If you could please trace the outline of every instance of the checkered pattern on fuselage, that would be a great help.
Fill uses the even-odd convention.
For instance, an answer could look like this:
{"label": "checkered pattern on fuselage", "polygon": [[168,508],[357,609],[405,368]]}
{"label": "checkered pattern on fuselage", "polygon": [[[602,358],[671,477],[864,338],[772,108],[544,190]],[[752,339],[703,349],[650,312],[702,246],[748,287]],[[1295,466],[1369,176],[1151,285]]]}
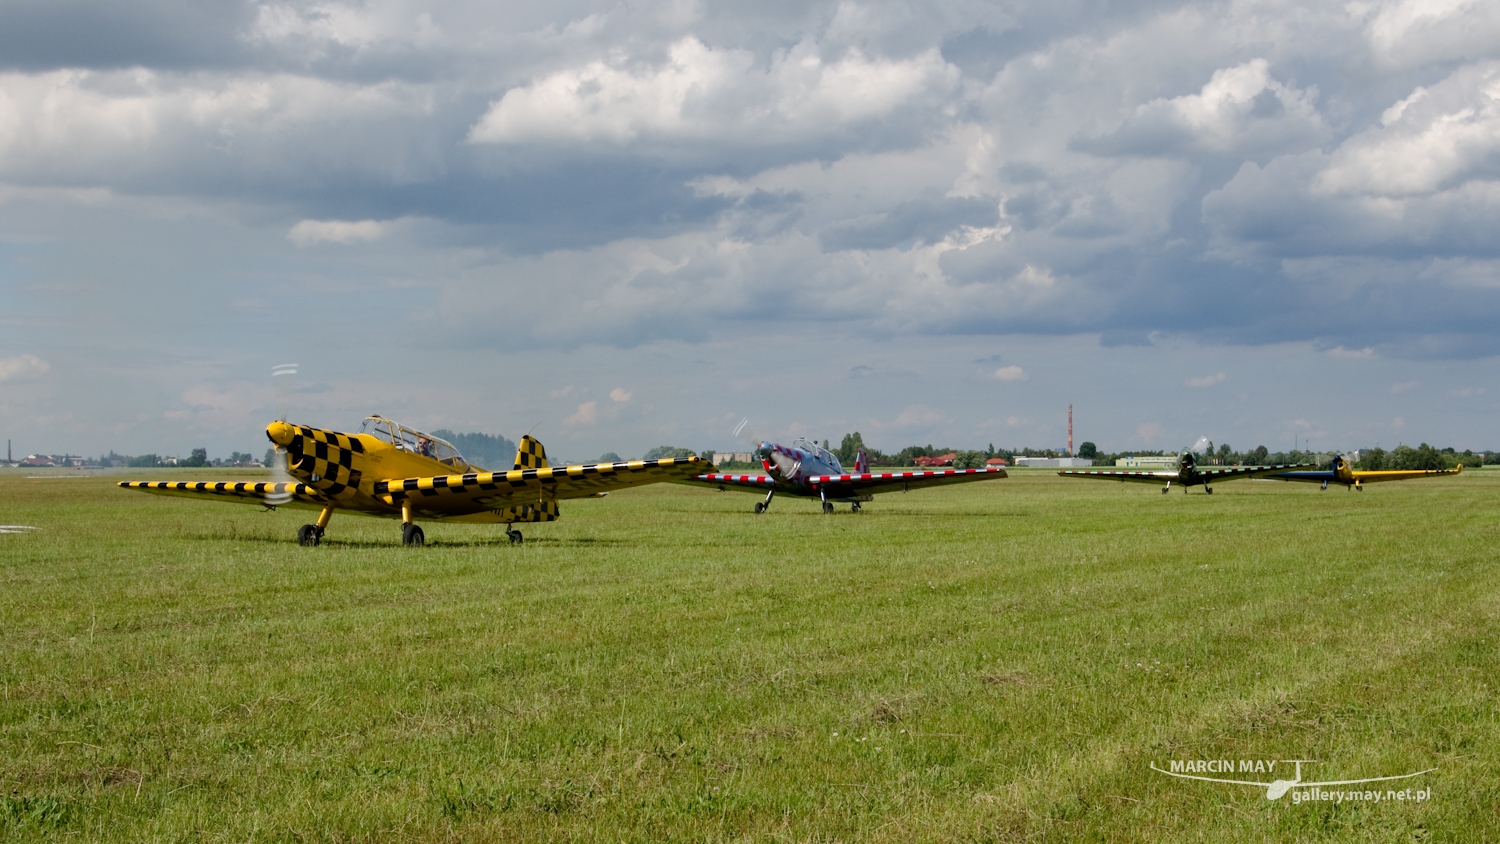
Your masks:
{"label": "checkered pattern on fuselage", "polygon": [[336,499],[353,497],[361,480],[361,472],[353,468],[354,454],[364,454],[364,446],[359,440],[346,434],[301,426],[294,426],[295,433],[287,447],[289,470],[307,484],[330,498]]}

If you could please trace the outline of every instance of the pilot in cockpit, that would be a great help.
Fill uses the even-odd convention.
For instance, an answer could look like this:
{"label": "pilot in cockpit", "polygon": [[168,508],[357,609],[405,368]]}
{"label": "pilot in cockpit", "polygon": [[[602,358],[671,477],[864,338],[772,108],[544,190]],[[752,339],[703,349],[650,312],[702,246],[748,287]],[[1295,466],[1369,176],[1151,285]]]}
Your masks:
{"label": "pilot in cockpit", "polygon": [[420,455],[428,457],[435,457],[435,451],[433,442],[425,437],[418,437],[417,444],[417,451]]}

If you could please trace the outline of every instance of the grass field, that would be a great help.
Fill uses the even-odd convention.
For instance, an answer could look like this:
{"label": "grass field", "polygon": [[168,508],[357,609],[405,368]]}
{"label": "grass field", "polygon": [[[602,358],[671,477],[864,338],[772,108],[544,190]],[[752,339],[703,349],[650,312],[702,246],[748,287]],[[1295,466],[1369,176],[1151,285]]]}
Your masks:
{"label": "grass field", "polygon": [[[1500,472],[1374,486],[1363,492],[1256,481],[1225,482],[1212,497],[1021,471],[1004,481],[878,497],[859,514],[822,515],[813,501],[778,499],[766,516],[752,515],[753,496],[662,485],[564,505],[560,523],[526,527],[526,544],[513,548],[500,529],[426,524],[428,547],[402,548],[396,522],[337,515],[321,548],[296,547],[292,535],[310,514],[159,498],[114,489],[118,478],[28,479],[19,471],[0,474],[0,523],[39,528],[1,535],[0,839],[25,840],[1141,841],[1492,841],[1500,838],[1497,510]],[[1436,770],[1389,787],[1431,789],[1427,802],[1350,803],[1267,801],[1265,789],[1174,779],[1150,770],[1177,760],[1306,759],[1305,780],[1343,780]],[[226,472],[155,471],[131,477],[224,478]]]}

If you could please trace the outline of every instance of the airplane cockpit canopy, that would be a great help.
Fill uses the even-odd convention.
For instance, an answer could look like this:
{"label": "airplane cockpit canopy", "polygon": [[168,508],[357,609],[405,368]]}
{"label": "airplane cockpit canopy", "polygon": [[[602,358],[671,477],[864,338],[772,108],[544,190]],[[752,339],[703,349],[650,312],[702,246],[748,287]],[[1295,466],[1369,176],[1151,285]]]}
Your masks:
{"label": "airplane cockpit canopy", "polygon": [[453,445],[442,439],[407,427],[378,415],[366,416],[359,433],[372,435],[403,450],[433,458],[461,472],[480,469],[467,462]]}
{"label": "airplane cockpit canopy", "polygon": [[792,441],[792,446],[814,456],[818,460],[832,467],[837,474],[842,474],[843,470],[840,462],[837,457],[814,441],[799,437]]}

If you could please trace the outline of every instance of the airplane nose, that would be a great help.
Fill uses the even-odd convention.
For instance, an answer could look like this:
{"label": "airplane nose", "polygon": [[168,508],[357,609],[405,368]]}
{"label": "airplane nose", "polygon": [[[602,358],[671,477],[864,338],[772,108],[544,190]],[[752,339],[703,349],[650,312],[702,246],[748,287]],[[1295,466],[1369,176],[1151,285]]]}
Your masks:
{"label": "airplane nose", "polygon": [[276,421],[267,426],[266,431],[269,440],[275,444],[284,447],[289,445],[294,435],[294,428],[286,422]]}

